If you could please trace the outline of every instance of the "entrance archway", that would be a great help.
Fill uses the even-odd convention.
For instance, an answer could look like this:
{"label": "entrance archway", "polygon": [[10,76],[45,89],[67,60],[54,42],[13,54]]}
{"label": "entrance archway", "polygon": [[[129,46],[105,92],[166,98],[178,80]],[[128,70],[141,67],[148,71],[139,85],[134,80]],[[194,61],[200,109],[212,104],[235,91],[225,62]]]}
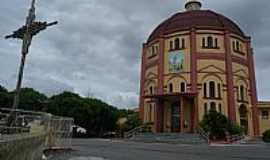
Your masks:
{"label": "entrance archway", "polygon": [[248,112],[247,107],[243,104],[241,104],[239,109],[240,119],[240,126],[244,128],[245,133],[248,134],[248,125],[249,127],[248,123],[249,125],[248,120]]}

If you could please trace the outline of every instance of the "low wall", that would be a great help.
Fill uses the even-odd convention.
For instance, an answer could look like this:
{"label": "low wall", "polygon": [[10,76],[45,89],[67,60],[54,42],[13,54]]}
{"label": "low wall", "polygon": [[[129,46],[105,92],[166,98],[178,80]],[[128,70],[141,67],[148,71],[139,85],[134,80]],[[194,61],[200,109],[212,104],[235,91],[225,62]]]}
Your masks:
{"label": "low wall", "polygon": [[0,140],[0,160],[41,160],[42,158],[43,151],[45,147],[45,144],[46,134],[27,134],[23,135],[14,135],[7,137],[1,137]]}
{"label": "low wall", "polygon": [[[43,151],[46,149],[62,149],[71,148],[71,143],[72,133],[71,129],[73,125],[73,119],[71,118],[53,116],[53,115],[47,113],[27,111],[20,110],[16,110],[19,118],[28,122],[30,127],[29,128],[17,127],[8,127],[4,126],[0,127],[0,133],[4,135],[0,136],[0,160],[42,160]],[[2,109],[3,110],[12,112],[14,110],[0,108],[0,114]]]}

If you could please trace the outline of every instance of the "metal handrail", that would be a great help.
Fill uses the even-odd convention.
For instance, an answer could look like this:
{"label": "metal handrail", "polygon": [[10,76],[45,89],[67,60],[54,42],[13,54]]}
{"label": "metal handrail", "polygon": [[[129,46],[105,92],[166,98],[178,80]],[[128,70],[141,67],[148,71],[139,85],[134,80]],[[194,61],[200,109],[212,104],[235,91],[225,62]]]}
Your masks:
{"label": "metal handrail", "polygon": [[25,133],[29,133],[30,131],[30,127],[12,127],[0,126],[0,134],[4,135],[7,134],[12,134]]}
{"label": "metal handrail", "polygon": [[207,143],[210,143],[210,139],[209,136],[210,136],[209,132],[204,131],[204,129],[200,127],[197,128],[198,133],[201,137],[207,141]]}
{"label": "metal handrail", "polygon": [[142,125],[131,130],[125,133],[124,136],[126,138],[130,138],[141,133],[145,133],[149,132],[149,133],[151,132],[151,128],[149,124],[146,124]]}
{"label": "metal handrail", "polygon": [[245,136],[237,134],[235,135],[230,135],[226,136],[226,138],[227,142],[232,143],[239,141],[245,138],[243,137]]}

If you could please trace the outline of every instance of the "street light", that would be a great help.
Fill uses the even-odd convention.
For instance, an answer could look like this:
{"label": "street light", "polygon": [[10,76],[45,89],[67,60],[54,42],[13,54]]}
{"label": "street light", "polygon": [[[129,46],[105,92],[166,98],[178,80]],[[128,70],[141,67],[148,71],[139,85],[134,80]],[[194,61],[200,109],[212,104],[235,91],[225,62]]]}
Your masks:
{"label": "street light", "polygon": [[20,94],[24,68],[26,57],[26,56],[29,52],[29,48],[31,44],[32,40],[33,37],[37,35],[40,31],[45,30],[47,27],[55,25],[59,22],[56,21],[51,23],[35,21],[36,17],[35,12],[35,6],[36,0],[32,0],[31,7],[29,11],[28,15],[26,19],[26,24],[17,30],[15,31],[10,35],[5,36],[5,39],[13,38],[22,40],[22,44],[21,55],[22,53],[18,77],[17,82],[14,99],[13,106],[12,105],[13,112],[11,112],[9,117],[8,118],[7,124],[8,126],[12,126],[16,124],[16,117],[17,119],[16,110],[17,109],[19,102],[19,98]]}

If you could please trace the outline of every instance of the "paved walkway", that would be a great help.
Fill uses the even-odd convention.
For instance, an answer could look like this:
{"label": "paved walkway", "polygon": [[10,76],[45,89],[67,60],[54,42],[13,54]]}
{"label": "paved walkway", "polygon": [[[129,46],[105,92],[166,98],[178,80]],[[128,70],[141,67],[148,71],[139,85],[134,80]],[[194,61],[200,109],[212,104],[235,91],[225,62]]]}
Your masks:
{"label": "paved walkway", "polygon": [[73,146],[75,150],[70,154],[62,155],[55,158],[55,159],[60,160],[180,160],[178,159],[185,160],[270,160],[270,145],[263,144],[251,145],[214,145],[210,146],[202,144],[203,145],[186,145],[176,144],[178,145],[170,144],[148,143],[130,142],[119,140],[90,139],[89,139],[78,139],[73,141]]}

